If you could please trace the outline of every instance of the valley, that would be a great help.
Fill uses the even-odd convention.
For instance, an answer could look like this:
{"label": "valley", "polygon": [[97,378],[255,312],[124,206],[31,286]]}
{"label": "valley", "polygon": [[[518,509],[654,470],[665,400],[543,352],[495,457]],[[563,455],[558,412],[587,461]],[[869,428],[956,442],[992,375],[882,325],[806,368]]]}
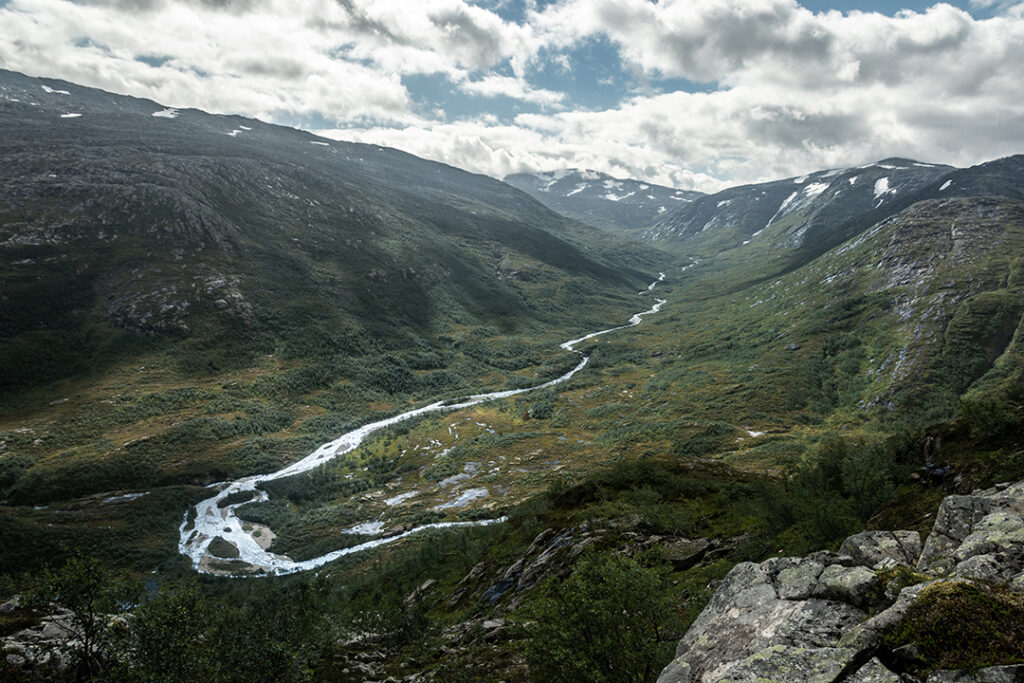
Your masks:
{"label": "valley", "polygon": [[[0,82],[0,484],[0,603],[16,596],[45,596],[0,612],[0,637],[12,638],[53,618],[45,587],[96,579],[103,590],[136,586],[138,592],[105,605],[134,619],[117,651],[134,654],[104,659],[115,680],[175,680],[170,661],[193,680],[655,680],[732,569],[750,561],[771,577],[775,560],[839,548],[847,536],[869,529],[928,535],[944,498],[1023,479],[1024,156],[1012,156],[967,168],[897,158],[702,194],[574,169],[497,181],[381,146],[334,141],[246,117],[213,115],[4,71]],[[17,641],[5,639],[5,678],[44,681],[52,672]]]}

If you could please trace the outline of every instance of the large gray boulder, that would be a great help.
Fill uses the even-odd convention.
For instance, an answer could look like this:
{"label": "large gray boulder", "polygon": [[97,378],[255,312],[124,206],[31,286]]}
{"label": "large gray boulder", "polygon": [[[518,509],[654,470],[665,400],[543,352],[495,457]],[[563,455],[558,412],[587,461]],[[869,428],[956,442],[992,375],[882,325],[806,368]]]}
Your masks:
{"label": "large gray boulder", "polygon": [[[743,671],[763,670],[772,663],[788,662],[797,677],[788,680],[812,680],[803,676],[813,670],[803,666],[792,668],[792,662],[807,659],[806,667],[812,666],[815,657],[844,662],[837,670],[841,670],[853,655],[846,652],[831,652],[841,635],[867,616],[861,609],[838,600],[809,597],[805,587],[819,583],[816,574],[825,570],[817,560],[806,562],[797,557],[760,563],[740,563],[725,577],[709,603],[679,644],[674,662],[663,671],[658,683],[688,683],[692,681],[737,680]],[[784,586],[784,594],[801,596],[793,600],[781,597],[778,585]],[[826,669],[812,668],[817,676]]]}
{"label": "large gray boulder", "polygon": [[[1012,590],[1024,590],[1024,482],[945,498],[923,549],[919,533],[908,531],[866,531],[845,539],[838,553],[819,552],[803,558],[774,558],[758,564],[742,563],[733,568],[679,644],[673,661],[663,670],[658,683],[738,681],[894,683],[902,679],[877,659],[883,631],[902,620],[925,589],[937,583],[991,581],[1007,583]],[[933,672],[927,680],[931,683],[1024,683],[1024,667],[1001,667],[968,672]],[[878,610],[869,619],[866,610]],[[889,582],[882,591],[883,576]]]}
{"label": "large gray boulder", "polygon": [[[1009,485],[1000,485],[991,489],[975,492],[970,495],[955,495],[946,497],[939,508],[933,528],[924,546],[916,568],[920,571],[943,575],[953,573],[957,565],[975,555],[990,554],[986,551],[1000,545],[995,538],[1002,532],[1013,532],[1014,519],[991,518],[992,513],[1014,513],[1018,519],[1024,511],[1024,481]],[[970,548],[959,555],[955,554],[970,537]],[[993,544],[988,544],[983,540],[986,535],[993,538]],[[973,535],[977,530],[982,537]]]}
{"label": "large gray boulder", "polygon": [[895,565],[915,566],[921,554],[922,549],[920,535],[915,531],[865,531],[849,537],[840,546],[839,553],[851,557],[859,564],[867,568],[879,569]]}

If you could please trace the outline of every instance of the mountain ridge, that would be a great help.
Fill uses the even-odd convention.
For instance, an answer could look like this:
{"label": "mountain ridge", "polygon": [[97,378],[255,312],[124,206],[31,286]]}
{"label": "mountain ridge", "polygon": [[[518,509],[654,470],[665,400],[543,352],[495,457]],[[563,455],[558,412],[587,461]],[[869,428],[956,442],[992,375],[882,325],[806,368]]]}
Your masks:
{"label": "mountain ridge", "polygon": [[524,191],[556,212],[592,225],[613,231],[645,229],[661,215],[673,210],[674,205],[690,202],[703,195],[698,192],[677,189],[632,179],[620,179],[598,171],[573,169],[564,169],[545,173],[522,173],[505,176],[503,181]]}

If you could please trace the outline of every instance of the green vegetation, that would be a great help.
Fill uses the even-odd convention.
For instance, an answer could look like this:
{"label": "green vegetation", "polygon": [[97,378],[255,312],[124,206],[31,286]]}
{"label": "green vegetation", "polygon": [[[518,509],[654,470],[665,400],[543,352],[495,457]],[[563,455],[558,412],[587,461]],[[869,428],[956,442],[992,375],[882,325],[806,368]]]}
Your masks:
{"label": "green vegetation", "polygon": [[216,557],[228,559],[238,558],[240,554],[237,548],[232,544],[220,537],[216,537],[211,542],[209,548],[209,552]]}
{"label": "green vegetation", "polygon": [[521,617],[528,620],[524,625],[526,632],[525,654],[533,679],[549,681],[642,682],[655,680],[672,653],[681,633],[664,571],[646,567],[634,559],[613,554],[605,555],[588,554],[577,562],[570,577],[562,582],[552,579],[538,589],[539,595]]}
{"label": "green vegetation", "polygon": [[[120,680],[360,680],[367,653],[384,652],[374,678],[423,670],[443,680],[650,680],[667,660],[671,641],[691,623],[734,563],[835,547],[845,535],[868,527],[928,530],[937,501],[947,492],[1024,478],[1024,278],[1024,204],[998,198],[955,197],[920,203],[842,244],[853,222],[830,224],[800,249],[775,239],[798,230],[804,215],[793,212],[741,250],[737,225],[709,231],[664,254],[564,220],[496,182],[378,148],[340,143],[311,151],[306,134],[267,128],[260,144],[225,139],[219,121],[193,114],[189,130],[153,142],[152,118],[84,117],[94,134],[63,141],[59,160],[31,140],[64,133],[13,124],[5,158],[27,178],[45,178],[57,161],[78,168],[76,183],[26,180],[18,202],[0,208],[0,281],[0,598],[31,591],[78,611],[128,609],[106,598],[129,584],[111,576],[120,571],[152,582],[117,645],[100,630],[77,655],[80,674],[121,676]],[[224,500],[278,552],[301,560],[367,540],[349,529],[372,519],[389,535],[429,522],[508,518],[504,524],[419,535],[337,560],[310,577],[268,577],[242,582],[195,573],[177,549],[178,529],[215,483],[281,469],[349,430],[426,403],[500,389],[532,387],[567,372],[580,358],[557,347],[566,338],[620,324],[657,296],[669,302],[641,325],[581,343],[591,362],[570,381],[541,391],[397,424],[312,472],[260,484],[270,501],[239,493]],[[987,634],[998,617],[1018,629],[1019,596],[998,588],[931,597],[892,642],[919,642],[937,667],[944,634],[930,625],[945,609]],[[547,531],[588,548],[582,560],[558,556],[531,587],[486,591],[511,581],[533,541]],[[238,548],[217,537],[209,569],[240,568]],[[0,618],[7,633],[42,616],[28,609]],[[931,483],[913,478],[927,462],[957,474]],[[975,659],[955,662],[1009,661],[999,637]],[[654,293],[635,294],[660,269],[667,274]],[[900,573],[879,577],[891,588],[920,580]],[[501,614],[509,624],[483,628]]]}
{"label": "green vegetation", "polygon": [[141,596],[142,585],[133,579],[110,574],[98,560],[72,556],[60,569],[47,570],[39,577],[35,588],[28,596],[28,603],[40,610],[50,611],[57,607],[67,612],[60,621],[58,629],[66,634],[67,638],[59,649],[69,662],[68,670],[77,681],[93,677],[108,667],[116,659],[114,641],[119,624],[111,617],[128,612]]}
{"label": "green vegetation", "polygon": [[1024,595],[1000,586],[989,587],[963,583],[947,582],[924,588],[919,599],[909,610],[904,618],[886,633],[884,640],[887,647],[892,648],[913,643],[920,654],[925,669],[974,669],[989,666],[1024,663],[1024,657],[1020,645],[1024,637]]}

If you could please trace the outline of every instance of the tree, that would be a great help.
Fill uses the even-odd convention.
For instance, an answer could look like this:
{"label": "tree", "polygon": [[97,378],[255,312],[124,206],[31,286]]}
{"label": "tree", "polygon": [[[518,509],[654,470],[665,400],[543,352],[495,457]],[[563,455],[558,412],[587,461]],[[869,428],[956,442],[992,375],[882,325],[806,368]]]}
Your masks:
{"label": "tree", "polygon": [[98,674],[113,658],[112,638],[115,616],[126,612],[136,605],[142,594],[142,586],[138,581],[112,572],[95,560],[73,554],[59,570],[48,569],[43,572],[38,585],[29,596],[29,602],[36,608],[53,611],[57,607],[67,612],[53,623],[66,632],[67,636],[59,648],[70,658],[70,670],[78,682]]}
{"label": "tree", "polygon": [[130,668],[127,676],[132,680],[151,682],[204,681],[213,680],[215,652],[211,648],[209,633],[213,612],[194,586],[184,588],[168,589],[135,610],[130,637]]}
{"label": "tree", "polygon": [[643,567],[634,559],[618,554],[589,552],[578,562],[571,576],[562,582],[552,578],[541,587],[539,599],[526,609],[527,615],[525,653],[532,679],[550,681],[635,682],[654,681],[664,662],[669,661],[678,632],[678,614],[665,585],[665,570]]}

